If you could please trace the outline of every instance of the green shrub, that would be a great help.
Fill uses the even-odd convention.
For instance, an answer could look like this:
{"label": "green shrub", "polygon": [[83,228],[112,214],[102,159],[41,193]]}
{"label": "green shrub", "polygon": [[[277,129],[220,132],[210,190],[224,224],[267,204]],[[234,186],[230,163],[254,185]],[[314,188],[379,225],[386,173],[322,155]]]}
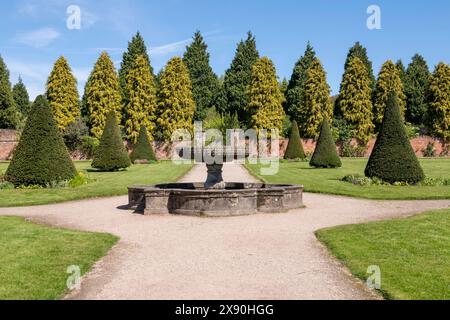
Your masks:
{"label": "green shrub", "polygon": [[141,160],[139,161],[145,160],[149,162],[153,162],[156,161],[156,158],[151,144],[148,138],[147,128],[144,126],[139,129],[140,130],[137,142],[134,146],[133,149],[132,153],[130,154],[130,158],[133,164],[134,162]]}
{"label": "green shrub", "polygon": [[129,167],[131,164],[130,159],[124,145],[117,122],[115,112],[113,111],[108,113],[104,131],[101,138],[99,146],[96,151],[94,157],[92,164],[92,167],[103,171],[115,171]]}
{"label": "green shrub", "polygon": [[23,185],[37,185],[44,186],[50,183],[69,180],[75,176],[76,171],[63,140],[60,134],[48,103],[43,96],[38,96],[35,101],[31,110],[24,129],[12,160],[5,175],[7,180],[16,186]]}
{"label": "green shrub", "polygon": [[290,136],[289,141],[284,157],[284,159],[290,160],[305,159],[306,157],[300,136],[299,131],[297,124],[298,123],[294,120],[292,123],[292,128]]}
{"label": "green shrub", "polygon": [[381,129],[365,170],[366,177],[378,177],[384,181],[392,183],[399,182],[404,182],[412,184],[422,181],[425,177],[423,172],[408,138],[400,111],[397,95],[392,91],[389,96]]}
{"label": "green shrub", "polygon": [[422,150],[424,158],[425,157],[435,157],[436,155],[436,150],[433,142],[429,142],[426,148]]}
{"label": "green shrub", "polygon": [[326,117],[323,122],[319,138],[313,155],[310,162],[311,166],[319,168],[334,168],[341,167],[342,164],[337,152],[336,147],[329,124]]}
{"label": "green shrub", "polygon": [[0,190],[6,190],[13,189],[15,188],[14,184],[11,183],[6,181],[0,181]]}
{"label": "green shrub", "polygon": [[84,120],[80,118],[70,123],[65,129],[63,136],[64,141],[67,147],[71,151],[75,151],[80,149],[83,142],[83,137],[89,135],[89,130]]}
{"label": "green shrub", "polygon": [[92,159],[100,143],[100,142],[97,138],[89,136],[84,136],[83,138],[82,136],[82,141],[81,145],[79,149],[88,159]]}
{"label": "green shrub", "polygon": [[345,157],[364,157],[366,153],[367,149],[367,146],[363,145],[359,145],[355,146],[349,141],[345,141],[342,145],[342,156]]}
{"label": "green shrub", "polygon": [[88,175],[84,172],[78,172],[78,173],[74,178],[70,180],[68,184],[71,188],[75,188],[80,186],[88,184],[94,180],[90,179]]}

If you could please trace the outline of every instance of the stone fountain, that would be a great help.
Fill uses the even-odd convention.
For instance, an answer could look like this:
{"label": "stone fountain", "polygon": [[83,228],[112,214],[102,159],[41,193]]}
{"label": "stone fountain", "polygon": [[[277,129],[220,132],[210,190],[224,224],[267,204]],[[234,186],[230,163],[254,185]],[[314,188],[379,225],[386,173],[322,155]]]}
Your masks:
{"label": "stone fountain", "polygon": [[176,150],[181,158],[205,163],[207,170],[207,178],[205,183],[175,183],[146,186],[129,186],[129,208],[146,215],[159,214],[174,214],[211,217],[245,215],[260,213],[276,213],[285,212],[289,210],[303,207],[303,186],[297,185],[281,185],[257,183],[225,182],[222,175],[224,163],[238,160],[249,156],[242,150],[233,150],[229,148],[206,147]]}

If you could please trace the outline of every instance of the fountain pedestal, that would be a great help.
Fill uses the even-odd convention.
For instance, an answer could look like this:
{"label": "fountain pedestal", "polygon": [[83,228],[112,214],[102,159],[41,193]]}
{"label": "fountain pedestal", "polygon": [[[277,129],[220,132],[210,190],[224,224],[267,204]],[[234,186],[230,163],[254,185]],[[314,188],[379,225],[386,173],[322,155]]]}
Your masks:
{"label": "fountain pedestal", "polygon": [[223,170],[223,164],[207,164],[207,179],[204,185],[206,190],[207,189],[213,189],[218,190],[227,188],[226,187],[226,183],[224,182],[222,174]]}

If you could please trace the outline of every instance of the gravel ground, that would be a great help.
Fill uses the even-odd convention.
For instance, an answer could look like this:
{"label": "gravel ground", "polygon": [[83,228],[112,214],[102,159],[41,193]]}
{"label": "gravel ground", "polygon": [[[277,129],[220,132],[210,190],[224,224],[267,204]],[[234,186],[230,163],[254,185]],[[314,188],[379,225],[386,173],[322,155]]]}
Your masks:
{"label": "gravel ground", "polygon": [[[326,227],[406,216],[433,209],[450,207],[450,200],[434,201],[373,201],[318,194],[305,194],[306,209],[294,210],[286,214],[263,214],[248,216],[221,218],[203,218],[165,215],[157,216],[141,216],[120,208],[127,203],[127,197],[117,197],[24,208],[0,208],[0,215],[15,215],[27,217],[36,222],[80,230],[106,232],[121,236],[121,241],[95,267],[83,280],[81,290],[70,294],[67,299],[375,299],[380,298],[370,291],[358,280],[353,278],[327,251],[315,238],[314,231]],[[244,168],[235,164],[227,164],[224,170],[224,178],[228,181],[255,181]],[[204,166],[196,166],[181,181],[204,181],[206,174]]]}

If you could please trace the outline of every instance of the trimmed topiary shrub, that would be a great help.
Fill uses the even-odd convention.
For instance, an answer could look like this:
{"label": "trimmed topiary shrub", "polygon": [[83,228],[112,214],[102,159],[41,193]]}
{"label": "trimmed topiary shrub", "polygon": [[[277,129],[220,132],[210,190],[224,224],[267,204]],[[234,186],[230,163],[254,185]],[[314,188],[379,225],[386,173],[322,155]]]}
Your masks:
{"label": "trimmed topiary shrub", "polygon": [[117,122],[116,116],[114,111],[110,111],[107,116],[105,127],[104,131],[100,140],[100,143],[95,153],[94,158],[92,163],[92,167],[103,171],[115,171],[129,167],[131,164],[129,157],[122,140]]}
{"label": "trimmed topiary shrub", "polygon": [[145,126],[141,126],[137,142],[134,146],[132,153],[130,154],[130,158],[133,164],[137,161],[141,161],[145,160],[149,162],[153,162],[156,161],[156,158],[152,147],[148,138],[148,135],[147,130]]}
{"label": "trimmed topiary shrub", "polygon": [[404,182],[412,184],[424,180],[425,176],[408,138],[401,114],[397,96],[395,92],[391,92],[387,104],[380,132],[365,170],[366,177],[376,177],[390,183],[400,182]]}
{"label": "trimmed topiary shrub", "polygon": [[43,186],[72,179],[77,173],[63,140],[60,134],[52,114],[52,111],[46,99],[42,96],[38,96],[33,104],[20,140],[6,173],[5,178],[16,186],[21,186],[38,185]]}
{"label": "trimmed topiary shrub", "polygon": [[337,168],[342,166],[342,164],[336,149],[336,147],[329,124],[327,118],[325,118],[322,124],[320,135],[313,155],[310,162],[311,166],[319,168]]}
{"label": "trimmed topiary shrub", "polygon": [[298,126],[296,121],[294,120],[292,123],[292,127],[288,145],[284,156],[284,159],[289,160],[305,159],[306,157],[300,136]]}

